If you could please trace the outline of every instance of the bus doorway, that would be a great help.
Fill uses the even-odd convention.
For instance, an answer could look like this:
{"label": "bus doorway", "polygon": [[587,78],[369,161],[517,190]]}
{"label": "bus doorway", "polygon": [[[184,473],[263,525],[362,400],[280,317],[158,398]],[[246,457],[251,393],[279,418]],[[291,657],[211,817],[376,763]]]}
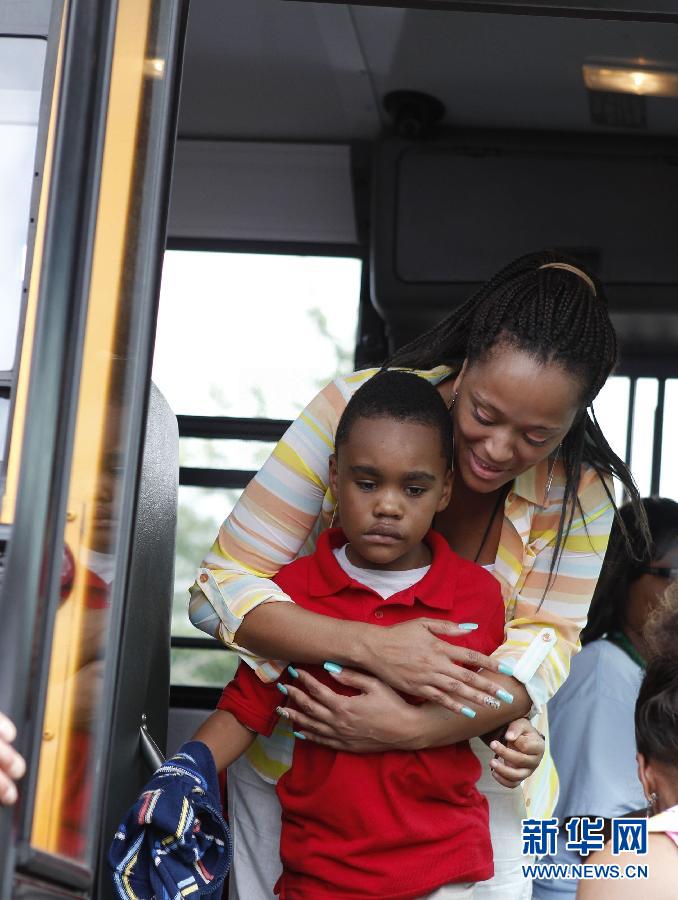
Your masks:
{"label": "bus doorway", "polygon": [[[16,358],[0,365],[0,427],[8,423],[3,462],[0,707],[14,716],[29,769],[15,814],[2,810],[3,897],[110,897],[103,855],[114,824],[143,778],[141,716],[162,751],[172,752],[206,715],[238,660],[187,622],[187,589],[222,520],[289,422],[332,375],[371,363],[436,322],[505,260],[548,244],[578,255],[607,283],[622,344],[621,364],[599,405],[600,424],[632,468],[642,492],[678,497],[675,477],[678,319],[673,225],[678,107],[671,87],[678,43],[678,17],[670,3],[465,2],[315,3],[293,0],[201,0],[189,6],[172,0],[26,3],[42,24],[16,19],[17,4],[0,2],[2,34],[42,41],[45,58],[20,63],[39,97],[16,254]],[[135,572],[155,520],[170,525],[164,544],[172,540],[172,434],[163,401],[151,399],[151,374],[179,427],[178,522],[172,609],[164,586],[173,562],[161,556],[135,587]],[[155,439],[167,494],[160,505],[144,489],[143,450],[150,408],[166,419]],[[87,666],[98,702],[86,710],[90,740],[81,742],[79,673]],[[66,803],[75,754],[85,761],[86,802]],[[142,534],[135,523],[140,507],[151,511]],[[75,836],[67,848],[62,841],[67,819]],[[186,50],[178,96],[184,28]],[[607,68],[618,80],[599,81]]]}

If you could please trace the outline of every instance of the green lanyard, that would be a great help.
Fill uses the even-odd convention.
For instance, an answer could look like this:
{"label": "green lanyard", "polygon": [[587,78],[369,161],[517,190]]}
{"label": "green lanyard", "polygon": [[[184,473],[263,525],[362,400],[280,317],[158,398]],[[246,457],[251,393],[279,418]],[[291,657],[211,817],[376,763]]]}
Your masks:
{"label": "green lanyard", "polygon": [[605,639],[616,645],[626,653],[628,657],[636,663],[642,670],[646,670],[646,662],[625,634],[619,631],[615,631],[607,635]]}

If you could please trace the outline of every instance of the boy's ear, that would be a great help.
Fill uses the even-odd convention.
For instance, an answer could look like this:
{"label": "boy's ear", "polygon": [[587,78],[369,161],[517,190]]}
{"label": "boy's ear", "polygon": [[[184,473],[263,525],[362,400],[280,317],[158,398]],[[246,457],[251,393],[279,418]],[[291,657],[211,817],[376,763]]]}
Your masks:
{"label": "boy's ear", "polygon": [[451,497],[452,483],[452,471],[448,469],[445,476],[441,496],[436,508],[436,512],[440,512],[446,508],[449,503]]}
{"label": "boy's ear", "polygon": [[330,455],[329,460],[329,482],[333,497],[337,500],[338,494],[337,484],[338,480],[338,468],[337,457],[336,452]]}

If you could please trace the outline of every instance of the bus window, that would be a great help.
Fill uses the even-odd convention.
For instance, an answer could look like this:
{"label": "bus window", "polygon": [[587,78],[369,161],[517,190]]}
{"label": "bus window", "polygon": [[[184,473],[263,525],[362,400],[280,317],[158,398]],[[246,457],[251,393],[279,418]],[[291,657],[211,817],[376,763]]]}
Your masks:
{"label": "bus window", "polygon": [[[338,373],[352,370],[361,286],[362,262],[356,258],[173,250],[165,254],[153,373],[153,379],[178,414],[181,434],[192,416],[229,417],[225,424],[241,430],[219,434],[216,418],[211,438],[183,436],[180,443],[180,479],[173,617],[172,684],[223,685],[232,675],[238,660],[233,654],[211,653],[193,646],[200,636],[188,619],[188,585],[193,581],[197,562],[206,554],[224,517],[228,515],[250,477],[268,457],[286,422],[297,416],[314,394]],[[263,421],[272,427],[270,437],[255,435],[251,423]],[[183,367],[176,366],[178,358],[186,361]]]}
{"label": "bus window", "polygon": [[0,243],[0,314],[2,325],[0,332],[0,461],[5,455],[5,438],[8,420],[10,390],[14,381],[15,353],[21,313],[30,203],[34,179],[34,169],[41,91],[46,48],[44,39],[0,37],[0,145],[3,149],[0,159],[0,208],[2,212],[2,239]]}
{"label": "bus window", "polygon": [[[626,377],[612,376],[604,385],[593,405],[597,420],[611,447],[620,458],[625,459],[627,454],[627,444],[629,427],[628,416],[630,392],[630,379]],[[622,490],[617,484],[617,500],[622,501]]]}
{"label": "bus window", "polygon": [[658,380],[654,378],[638,378],[636,384],[635,402],[633,420],[633,435],[631,445],[630,465],[641,496],[649,496],[652,492],[652,476],[653,454],[655,427],[655,413],[658,396]]}
{"label": "bus window", "polygon": [[672,378],[666,380],[665,389],[662,451],[661,464],[660,495],[678,500],[678,472],[676,468],[676,461],[678,457],[678,379]]}

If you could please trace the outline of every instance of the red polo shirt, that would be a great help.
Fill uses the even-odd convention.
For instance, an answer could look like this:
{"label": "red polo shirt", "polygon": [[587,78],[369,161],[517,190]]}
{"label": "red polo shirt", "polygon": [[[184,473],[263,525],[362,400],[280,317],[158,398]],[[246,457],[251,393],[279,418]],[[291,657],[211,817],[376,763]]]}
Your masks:
{"label": "red polo shirt", "polygon": [[[309,741],[296,740],[292,767],[276,784],[282,807],[281,857],[284,870],[277,887],[282,898],[310,900],[349,898],[356,900],[411,900],[452,882],[473,882],[490,878],[493,873],[487,802],[475,787],[481,767],[466,741],[442,748],[362,754],[331,750]],[[489,654],[503,642],[505,613],[498,582],[482,568],[455,555],[441,536],[431,531],[426,539],[434,557],[429,571],[417,584],[386,599],[354,580],[340,567],[331,551],[347,540],[338,528],[321,534],[315,554],[295,561],[278,572],[275,581],[303,608],[334,617],[386,626],[421,617],[477,622],[480,628],[450,642]],[[233,682],[225,688],[218,708],[231,711],[243,725],[269,736],[278,719],[275,709],[283,700],[275,684],[264,684],[247,665],[241,665]],[[319,666],[303,666],[338,693],[351,695],[357,692],[338,683]],[[411,703],[423,702],[412,697],[404,698]]]}

